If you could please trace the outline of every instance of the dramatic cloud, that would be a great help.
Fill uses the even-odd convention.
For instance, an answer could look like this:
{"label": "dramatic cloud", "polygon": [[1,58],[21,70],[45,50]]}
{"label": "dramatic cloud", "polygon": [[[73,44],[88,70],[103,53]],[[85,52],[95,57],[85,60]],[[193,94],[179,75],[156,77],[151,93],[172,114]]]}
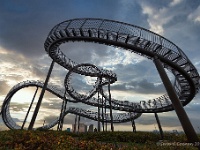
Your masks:
{"label": "dramatic cloud", "polygon": [[2,95],[6,95],[7,93],[5,92],[9,92],[6,90],[10,88],[6,81],[0,81],[0,86],[1,84],[0,89],[0,94]]}
{"label": "dramatic cloud", "polygon": [[132,81],[127,83],[115,85],[112,86],[112,90],[132,92],[134,93],[151,94],[157,94],[155,93],[163,94],[165,92],[163,84],[160,84],[156,85],[153,83],[148,82],[145,78],[144,80],[138,81]]}
{"label": "dramatic cloud", "polygon": [[[102,18],[120,21],[140,26],[160,34],[173,42],[184,51],[196,68],[200,71],[200,50],[199,52],[200,30],[199,26],[200,20],[200,0],[180,0],[160,1],[154,0],[150,1],[146,0],[139,1],[105,0],[97,0],[99,1],[88,0],[83,2],[79,0],[57,1],[50,0],[38,1],[31,1],[28,3],[24,0],[19,2],[9,1],[2,1],[0,7],[0,94],[0,99],[1,105],[6,95],[11,88],[18,83],[25,80],[38,80],[45,81],[48,70],[52,60],[44,50],[44,42],[50,31],[56,24],[69,19],[78,18]],[[154,64],[152,61],[123,49],[94,43],[76,42],[68,42],[59,47],[65,53],[67,57],[78,63],[91,63],[101,68],[111,70],[117,74],[117,81],[111,85],[111,91],[112,97],[123,100],[137,101],[143,99],[148,99],[155,98],[166,92]],[[10,108],[12,113],[12,117],[19,123],[23,120],[36,88],[27,87],[17,92],[11,102]],[[59,116],[62,103],[60,99],[46,91],[37,120],[37,126],[41,126],[44,122],[49,123],[53,119]],[[65,89],[64,80],[68,70],[67,70],[55,63],[49,82],[58,88]],[[79,92],[88,92],[94,84],[94,79],[74,74],[72,82],[73,87]],[[159,114],[161,122],[165,130],[180,129],[180,124],[174,112]],[[196,130],[197,129],[199,120],[199,93],[193,101],[188,104],[185,108]],[[137,129],[151,131],[155,129],[156,120],[153,114],[145,114],[136,120]],[[94,107],[78,103],[68,103],[67,107],[77,107],[97,111]],[[75,115],[69,113],[65,118],[65,128],[70,126],[74,121]],[[131,122],[123,124],[115,125],[115,129],[131,130]],[[80,119],[88,125],[92,123],[96,125],[96,122],[84,118]],[[168,72],[168,73],[173,84],[173,75]],[[31,110],[30,117],[33,112],[35,106],[35,102]],[[37,100],[42,89],[40,89],[36,97]],[[28,116],[27,127],[31,118]]]}
{"label": "dramatic cloud", "polygon": [[195,22],[196,23],[200,23],[200,6],[198,6],[196,10],[193,12],[189,14],[188,19],[189,19]]}

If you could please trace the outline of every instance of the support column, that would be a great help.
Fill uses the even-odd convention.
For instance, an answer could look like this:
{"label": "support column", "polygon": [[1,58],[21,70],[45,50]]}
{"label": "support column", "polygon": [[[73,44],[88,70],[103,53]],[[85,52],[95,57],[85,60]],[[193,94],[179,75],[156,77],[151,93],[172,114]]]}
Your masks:
{"label": "support column", "polygon": [[28,116],[33,103],[38,90],[38,87],[37,87],[33,97],[30,105],[26,115],[23,123],[21,129],[23,129],[26,122]]}
{"label": "support column", "polygon": [[78,132],[79,134],[80,122],[80,114],[78,117]]}
{"label": "support column", "polygon": [[158,126],[160,132],[161,138],[162,140],[164,137],[163,130],[162,129],[159,118],[156,112],[155,115],[155,116]]}
{"label": "support column", "polygon": [[[103,108],[105,108],[103,107],[103,93],[102,93],[102,128],[103,128],[103,132],[104,132],[104,112],[103,112]],[[103,89],[101,89],[102,91]],[[102,92],[103,92],[103,91]]]}
{"label": "support column", "polygon": [[104,112],[105,116],[104,114],[105,119],[105,129],[107,132],[107,120],[106,107],[106,97],[105,100],[105,109],[104,107],[105,111],[104,109],[105,113]]}
{"label": "support column", "polygon": [[77,121],[77,114],[75,118],[74,131],[72,132],[76,133],[76,129]]}
{"label": "support column", "polygon": [[109,98],[110,112],[111,126],[111,131],[113,132],[114,131],[113,122],[112,108],[111,102],[111,98],[110,85],[110,79],[108,79],[109,83],[108,86]]}
{"label": "support column", "polygon": [[98,90],[98,132],[100,132],[100,101],[99,92],[99,88]]}
{"label": "support column", "polygon": [[106,133],[107,131],[108,126],[107,128],[108,125],[108,121],[107,123],[108,119],[108,114],[105,115],[106,123]]}
{"label": "support column", "polygon": [[134,119],[132,119],[131,123],[132,121],[132,124],[133,132],[136,133],[136,127]]}
{"label": "support column", "polygon": [[183,107],[169,79],[163,67],[161,62],[157,56],[154,60],[155,65],[158,71],[162,81],[165,87],[169,97],[170,98],[174,109],[180,121],[184,131],[187,137],[189,142],[199,142],[199,140],[197,134],[196,134],[194,129]]}
{"label": "support column", "polygon": [[28,130],[32,130],[37,116],[39,109],[41,105],[42,100],[47,86],[48,84],[49,79],[54,65],[54,61],[52,61],[52,62],[49,69],[45,82],[43,87],[38,101],[34,112],[32,118],[32,119],[29,125]]}
{"label": "support column", "polygon": [[65,98],[63,101],[61,110],[60,115],[58,122],[57,130],[60,131],[62,131],[62,129],[65,115],[64,117],[64,114],[66,109],[67,101]]}

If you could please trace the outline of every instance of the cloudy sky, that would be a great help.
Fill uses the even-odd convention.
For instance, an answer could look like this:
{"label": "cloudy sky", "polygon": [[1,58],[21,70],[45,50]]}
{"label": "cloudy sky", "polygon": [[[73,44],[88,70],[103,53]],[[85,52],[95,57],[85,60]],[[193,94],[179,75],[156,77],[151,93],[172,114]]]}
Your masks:
{"label": "cloudy sky", "polygon": [[[52,60],[48,56],[44,49],[44,43],[47,36],[51,29],[57,24],[68,19],[79,18],[102,18],[120,21],[136,25],[148,29],[161,35],[172,41],[183,50],[200,73],[200,52],[199,48],[200,34],[200,0],[194,0],[134,0],[67,0],[53,1],[55,0],[31,1],[20,0],[16,1],[12,0],[8,1],[0,0],[0,84],[0,106],[11,88],[16,84],[22,81],[29,80],[39,80],[44,81]],[[116,48],[90,43],[78,43],[66,43],[60,46],[67,57],[78,63],[91,63],[103,68],[110,69],[118,75],[118,81],[111,86],[111,93],[114,98],[121,100],[127,100],[137,102],[161,96],[165,93],[164,88],[158,74],[152,61],[132,53]],[[19,91],[12,99],[10,106],[11,115],[15,121],[21,124],[36,89],[35,87],[31,87]],[[47,123],[59,116],[59,112],[62,101],[50,93],[46,92],[36,123],[36,127],[42,125],[44,121]],[[180,123],[174,111],[158,114],[164,131],[171,130],[182,130]],[[200,132],[199,125],[199,120],[200,107],[199,100],[200,96],[198,93],[195,98],[185,109],[196,131]],[[135,121],[137,130],[146,130],[151,131],[158,128],[155,119],[154,114],[144,114]],[[72,81],[72,85],[80,92],[84,92],[91,89],[94,80],[93,79],[74,74]],[[63,83],[67,70],[56,64],[55,65],[49,83],[64,89]],[[132,130],[130,121],[129,123],[114,125],[116,130]],[[65,128],[71,126],[75,118],[74,114],[68,114],[65,119]],[[69,106],[79,107],[91,110],[97,109],[83,104],[77,104],[69,103]],[[89,125],[92,123],[96,125],[96,122],[81,117],[81,121]],[[36,102],[35,102],[27,121],[27,127]],[[0,117],[1,128],[5,127]],[[38,98],[40,91],[39,89],[36,99]]]}

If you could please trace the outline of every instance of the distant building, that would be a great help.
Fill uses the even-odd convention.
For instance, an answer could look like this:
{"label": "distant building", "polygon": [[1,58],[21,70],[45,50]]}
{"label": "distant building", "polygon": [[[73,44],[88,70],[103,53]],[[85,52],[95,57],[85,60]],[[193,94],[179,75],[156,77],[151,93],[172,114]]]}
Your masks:
{"label": "distant building", "polygon": [[179,134],[177,130],[172,130],[173,133],[177,135]]}
{"label": "distant building", "polygon": [[93,132],[94,130],[94,125],[92,123],[89,127],[88,132]]}
{"label": "distant building", "polygon": [[87,132],[87,125],[86,125],[83,123],[79,123],[79,128],[77,123],[75,128],[75,124],[72,124],[72,131],[75,132]]}

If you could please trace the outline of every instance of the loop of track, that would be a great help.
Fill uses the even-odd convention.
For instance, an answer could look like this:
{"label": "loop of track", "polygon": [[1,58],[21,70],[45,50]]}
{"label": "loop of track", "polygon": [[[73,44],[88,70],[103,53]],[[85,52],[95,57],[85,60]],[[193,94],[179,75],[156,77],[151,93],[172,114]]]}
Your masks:
{"label": "loop of track", "polygon": [[[70,71],[80,74],[100,78],[105,78],[102,83],[102,86],[117,81],[117,75],[111,71],[100,69],[93,69],[89,70],[87,66],[76,67],[80,65],[66,57],[59,47],[61,44],[69,41],[80,42],[78,41],[89,42],[93,42],[121,48],[123,50],[127,50],[138,54],[153,60],[155,57],[161,60],[165,68],[172,72],[175,78],[174,88],[183,106],[187,105],[192,100],[199,89],[199,75],[196,69],[191,62],[180,48],[170,41],[159,35],[140,27],[120,22],[103,19],[81,18],[79,19],[74,19],[65,21],[55,26],[49,34],[44,44],[46,51],[53,60]],[[167,95],[164,95],[155,99],[147,101],[140,101],[139,103],[135,103],[127,101],[122,101],[111,99],[112,109],[127,111],[128,113],[114,117],[114,122],[123,122],[138,118],[143,113],[167,112],[173,109],[171,101]],[[6,125],[11,129],[15,129],[20,128],[14,121],[11,116],[9,110],[10,101],[15,93],[19,90],[26,87],[33,86],[42,88],[44,83],[37,81],[26,81],[18,84],[12,88],[6,97],[3,103],[1,113],[2,113],[2,117]],[[73,102],[82,102],[89,105],[103,107],[96,98],[92,97],[96,92],[92,91],[87,98],[81,99],[75,96],[74,99],[67,100]],[[72,113],[84,116],[94,120],[96,116],[90,114],[97,114],[92,112],[76,108],[70,108],[63,114]],[[63,100],[66,100],[65,92],[56,89],[49,85],[46,90],[57,96]],[[102,90],[101,93],[106,101],[103,102],[107,108],[110,108],[107,97]],[[45,128],[50,128],[57,124],[58,120],[58,119],[45,126]],[[69,82],[66,80],[67,87],[69,87]],[[68,93],[70,94],[73,92],[68,89]]]}
{"label": "loop of track", "polygon": [[[69,95],[76,100],[81,101],[85,101],[93,97],[97,92],[98,87],[102,84],[102,76],[98,76],[101,74],[101,70],[94,65],[92,64],[80,64],[75,66],[70,70],[69,70],[65,78],[64,84],[65,86],[65,88]],[[87,72],[88,73],[83,75],[88,76],[98,77],[97,78],[97,79],[93,88],[88,94],[81,94],[77,93],[71,85],[70,81],[71,81],[70,79],[74,70],[82,70],[78,68],[84,68],[88,70]],[[94,74],[94,72],[97,72],[97,74]]]}
{"label": "loop of track", "polygon": [[[54,27],[49,34],[45,42],[45,49],[46,51],[52,59],[65,68],[69,70],[78,64],[70,59],[68,59],[59,47],[61,44],[69,41],[78,42],[78,41],[89,42],[93,42],[122,48],[122,49],[130,51],[151,59],[159,58],[163,64],[164,67],[170,71],[171,71],[175,78],[174,88],[183,106],[187,105],[195,96],[199,89],[199,75],[196,68],[194,66],[181,49],[173,43],[165,38],[157,34],[143,28],[133,25],[128,24],[121,22],[111,20],[90,18],[82,18],[78,19],[74,19],[62,22]],[[169,98],[167,98],[167,105],[161,109],[156,105],[160,105],[159,98],[153,101],[143,102],[147,105],[152,108],[150,111],[137,110],[137,112],[163,112],[173,110],[171,103]],[[106,71],[102,73],[105,76],[112,77],[114,83],[116,78],[115,74],[111,72]],[[82,74],[87,74],[87,69],[82,68],[82,70],[78,69],[73,71]],[[151,106],[155,106],[154,108]]]}
{"label": "loop of track", "polygon": [[[37,87],[42,88],[44,84],[43,82],[37,81],[32,80],[34,81],[27,80],[29,81],[24,81],[17,84],[10,90],[5,99],[2,106],[2,117],[5,124],[8,128],[13,129],[21,129],[21,126],[17,124],[11,116],[10,111],[9,109],[12,98],[18,91],[24,88],[33,87]],[[93,120],[97,121],[98,115],[97,117],[97,112],[95,112],[78,108],[70,107],[65,111],[64,115],[66,115],[69,113],[76,114]],[[116,123],[127,122],[133,120],[131,119],[136,119],[141,116],[141,113],[129,112],[125,113],[121,113],[112,115],[114,119],[113,122]],[[54,86],[48,85],[46,89],[46,90],[60,98],[62,100],[66,100],[69,102],[76,103],[79,102],[73,99],[66,99],[66,96],[65,91],[66,90],[57,88]],[[123,107],[126,106],[126,103],[122,101],[114,101],[116,102],[114,103],[118,105],[117,107],[113,107],[113,109],[117,110],[121,110],[128,111],[129,109]],[[102,105],[98,103],[98,99],[94,98],[93,98],[88,101],[85,101],[85,105],[86,104],[98,107],[98,106],[102,107]],[[59,117],[55,119],[55,120],[48,124],[43,127],[44,128],[49,129],[55,126],[58,122]],[[110,120],[109,115],[108,117],[103,119],[101,117],[99,121],[110,122]],[[109,109],[109,104],[106,103],[105,107]],[[104,114],[105,117],[108,114]]]}

